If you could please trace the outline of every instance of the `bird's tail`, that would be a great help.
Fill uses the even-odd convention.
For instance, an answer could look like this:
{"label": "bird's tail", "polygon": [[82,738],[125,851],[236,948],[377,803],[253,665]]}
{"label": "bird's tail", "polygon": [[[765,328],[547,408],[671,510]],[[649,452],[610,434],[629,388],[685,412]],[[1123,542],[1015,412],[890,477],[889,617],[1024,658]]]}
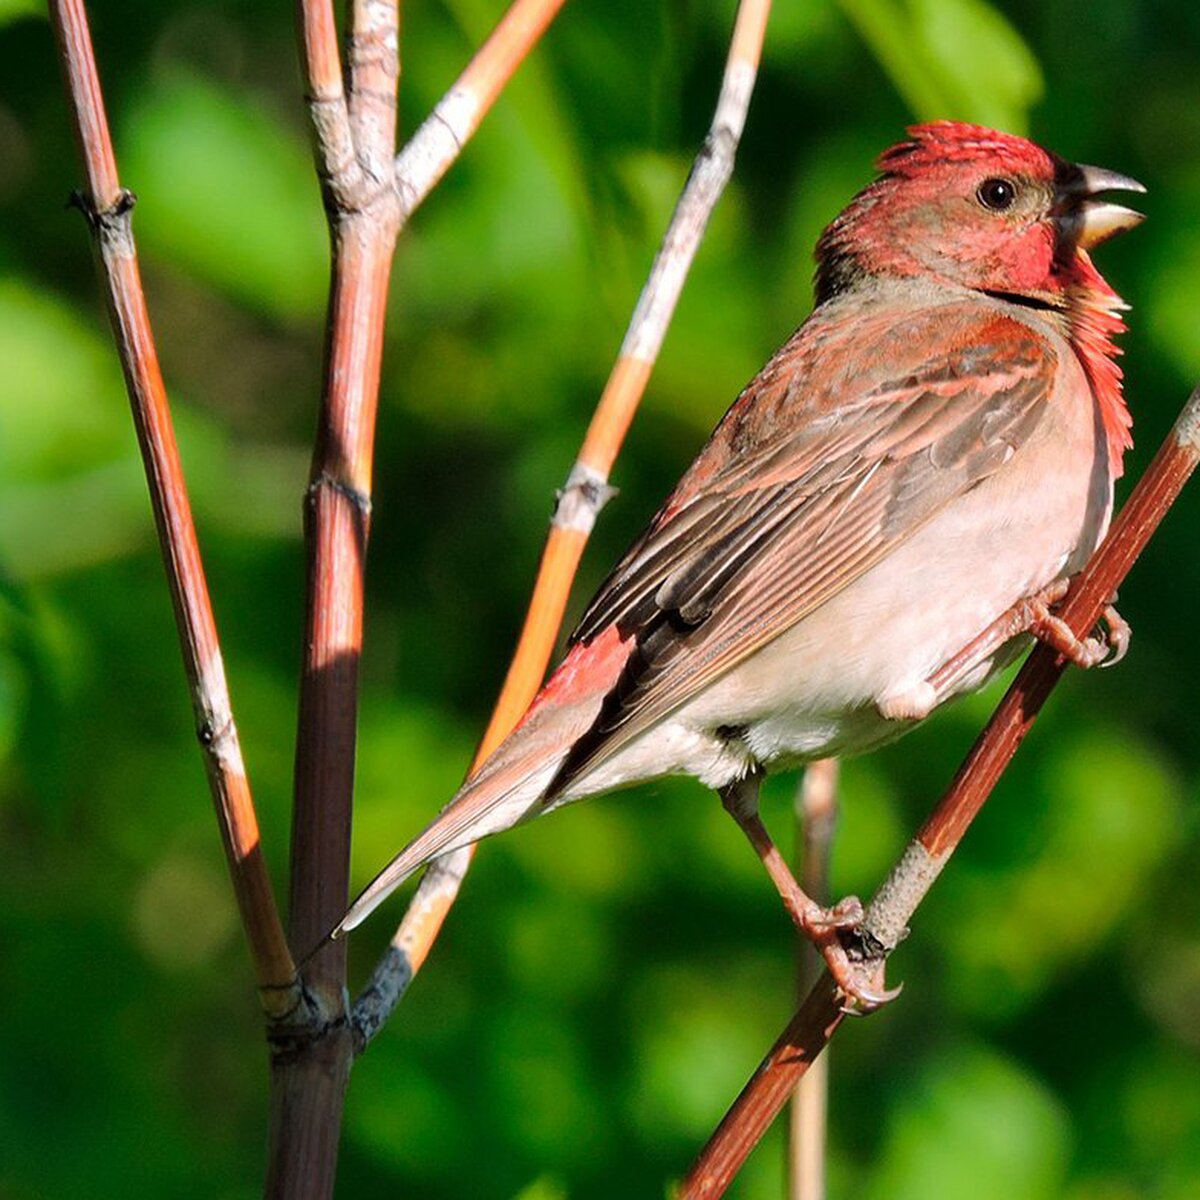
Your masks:
{"label": "bird's tail", "polygon": [[482,765],[427,828],[405,847],[376,877],[355,900],[331,935],[336,938],[357,927],[405,880],[428,861],[506,829],[542,811],[548,791],[573,745],[595,722],[605,697],[615,684],[633,644],[622,640],[612,627],[591,642],[575,646],[535,700],[518,727]]}

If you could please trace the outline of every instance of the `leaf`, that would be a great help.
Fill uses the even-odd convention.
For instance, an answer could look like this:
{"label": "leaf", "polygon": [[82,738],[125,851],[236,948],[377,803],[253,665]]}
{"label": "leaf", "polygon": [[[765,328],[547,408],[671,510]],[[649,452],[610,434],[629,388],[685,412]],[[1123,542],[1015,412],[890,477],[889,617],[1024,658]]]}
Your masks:
{"label": "leaf", "polygon": [[1042,96],[1043,80],[1036,58],[1013,26],[986,0],[843,0],[842,6],[913,113],[920,120],[951,118],[997,126],[1019,134],[1028,127],[1028,107]]}

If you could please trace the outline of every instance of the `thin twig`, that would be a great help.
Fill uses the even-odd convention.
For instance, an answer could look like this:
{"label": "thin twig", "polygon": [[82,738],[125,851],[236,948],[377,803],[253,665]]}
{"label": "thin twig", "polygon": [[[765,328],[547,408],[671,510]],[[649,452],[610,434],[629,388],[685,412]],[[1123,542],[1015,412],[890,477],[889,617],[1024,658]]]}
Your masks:
{"label": "thin twig", "polygon": [[232,712],[219,641],[139,270],[131,222],[134,196],[120,186],[85,10],[81,0],[51,0],[50,11],[65,72],[74,126],[88,186],[75,198],[88,220],[104,285],[108,310],[126,381],[172,599],[196,723],[221,834],[264,1010],[270,1017],[280,1017],[298,1008],[300,990],[262,851],[257,820]]}
{"label": "thin twig", "polygon": [[[839,764],[835,757],[813,761],[805,770],[795,798],[796,821],[801,847],[799,880],[804,891],[820,904],[828,903],[830,863],[838,806],[837,792]],[[828,1055],[824,1055],[801,1078],[793,1093],[788,1143],[789,1193],[792,1200],[824,1200],[826,1188],[825,1178],[828,1086]],[[797,935],[799,962],[798,981],[800,998],[806,996],[822,973],[823,959],[809,938]]]}
{"label": "thin twig", "polygon": [[[473,772],[514,727],[540,687],[560,627],[575,572],[598,513],[612,493],[608,477],[641,398],[708,220],[731,174],[754,86],[771,0],[743,0],[739,6],[719,97],[710,131],[696,159],[630,323],[618,357],[597,406],[580,451],[558,499],[525,621],[508,674],[472,767]],[[385,1022],[427,956],[456,897],[475,850],[471,846],[431,863],[403,920],[354,1009],[352,1020],[360,1046],[365,1046]],[[419,198],[418,179],[438,179],[430,150],[410,155],[407,148],[398,161],[429,174],[411,175],[401,193]],[[483,58],[483,51],[435,111],[433,121],[445,105],[452,114],[463,101],[453,98]],[[428,120],[409,145],[416,145],[430,127]],[[494,70],[479,67],[479,77],[491,81]],[[430,131],[433,146],[444,145],[435,129]],[[446,126],[457,137],[458,127]]]}
{"label": "thin twig", "polygon": [[338,47],[337,31],[332,0],[297,0],[297,29],[300,41],[300,60],[305,82],[305,97],[312,124],[318,175],[330,209],[344,211],[357,207],[366,189],[366,181],[356,152]]}
{"label": "thin twig", "polygon": [[405,223],[453,163],[505,87],[564,4],[565,0],[515,0],[485,43],[395,159],[395,185],[400,196],[401,221]]}
{"label": "thin twig", "polygon": [[[865,917],[861,949],[867,961],[882,964],[905,934],[910,919],[991,792],[1067,666],[1051,648],[1040,644],[1030,655],[965,760],[947,792],[873,898]],[[816,985],[705,1146],[680,1191],[681,1200],[721,1196],[791,1093],[798,1078],[806,1072],[844,1019],[840,998],[827,972]],[[1107,538],[1073,584],[1059,614],[1077,636],[1090,633],[1200,460],[1200,387],[1196,387],[1163,444],[1113,524]]]}
{"label": "thin twig", "polygon": [[399,18],[398,0],[351,0],[348,46],[349,72],[349,117],[352,134],[359,159],[375,187],[390,185],[395,149],[400,62],[399,57]]}

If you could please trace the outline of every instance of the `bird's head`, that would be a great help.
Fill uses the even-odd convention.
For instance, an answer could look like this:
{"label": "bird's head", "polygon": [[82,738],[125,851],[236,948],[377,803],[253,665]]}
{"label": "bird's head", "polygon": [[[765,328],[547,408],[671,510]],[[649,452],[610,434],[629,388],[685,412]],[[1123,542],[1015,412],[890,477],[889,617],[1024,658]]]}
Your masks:
{"label": "bird's head", "polygon": [[1023,138],[959,122],[941,121],[909,128],[909,139],[887,150],[876,163],[882,176],[860,193],[824,233],[817,248],[817,299],[824,300],[868,276],[925,277],[1060,308],[1080,289],[1107,288],[1092,265],[1087,251],[1100,242],[1139,223],[1143,215],[1102,198],[1110,190],[1146,191],[1137,181],[1109,170],[1073,164]]}

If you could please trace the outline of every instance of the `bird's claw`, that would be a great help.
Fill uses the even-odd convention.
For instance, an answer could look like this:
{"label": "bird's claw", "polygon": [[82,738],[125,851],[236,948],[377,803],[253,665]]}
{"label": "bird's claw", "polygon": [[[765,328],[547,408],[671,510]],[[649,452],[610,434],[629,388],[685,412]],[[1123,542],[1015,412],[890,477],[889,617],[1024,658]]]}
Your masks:
{"label": "bird's claw", "polygon": [[844,999],[840,1007],[846,1015],[865,1016],[893,1000],[900,994],[903,985],[888,989],[885,984],[885,960],[857,961],[851,960],[839,938],[835,935],[820,947],[827,966]]}
{"label": "bird's claw", "polygon": [[840,934],[857,932],[862,926],[864,911],[861,901],[856,896],[850,896],[827,908],[812,903],[804,910],[801,926],[821,954],[831,975],[844,997],[842,1011],[850,1015],[867,1015],[900,995],[901,987],[887,988],[884,981],[885,960],[858,961],[851,959]]}
{"label": "bird's claw", "polygon": [[1023,616],[1031,633],[1074,665],[1083,668],[1115,665],[1123,659],[1128,650],[1132,634],[1131,628],[1110,603],[1102,615],[1103,632],[1079,639],[1069,627],[1049,606],[1055,602],[1048,589],[1045,593],[1022,602]]}
{"label": "bird's claw", "polygon": [[1106,607],[1102,617],[1105,629],[1105,641],[1108,655],[1101,664],[1105,668],[1117,665],[1127,655],[1132,635],[1131,625],[1119,614],[1113,603]]}

